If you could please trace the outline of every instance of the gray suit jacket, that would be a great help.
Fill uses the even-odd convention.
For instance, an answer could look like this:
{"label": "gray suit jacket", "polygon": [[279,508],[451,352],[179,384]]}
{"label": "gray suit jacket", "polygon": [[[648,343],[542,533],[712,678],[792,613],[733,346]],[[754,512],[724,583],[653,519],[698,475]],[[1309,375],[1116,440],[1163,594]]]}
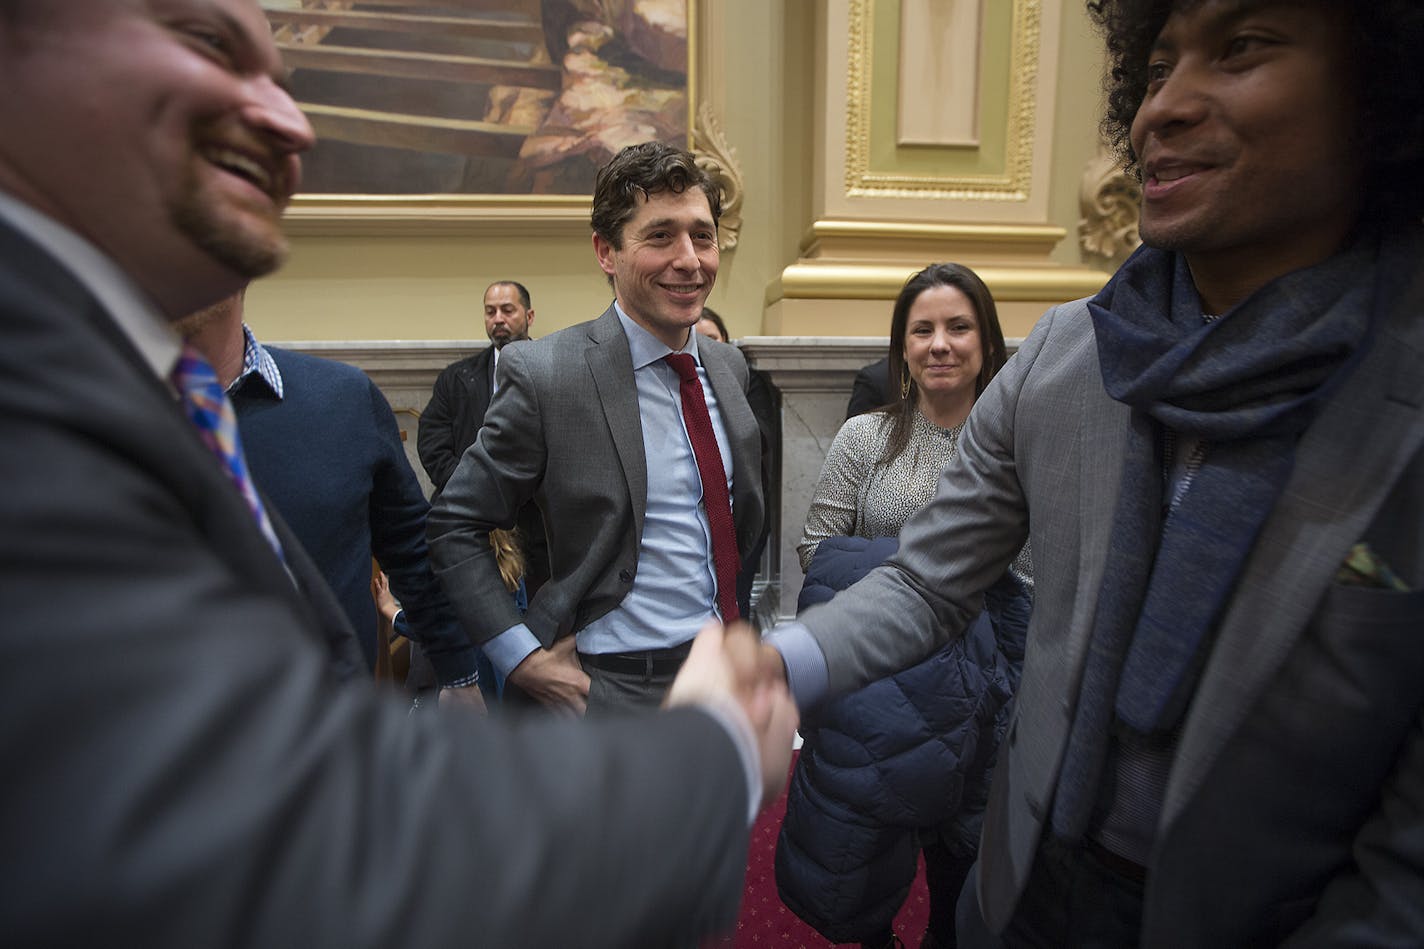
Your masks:
{"label": "gray suit jacket", "polygon": [[320,625],[261,536],[245,504],[153,374],[82,286],[34,244],[0,223],[0,616],[0,746],[10,767],[0,787],[0,930],[13,945],[208,946],[679,946],[734,919],[746,863],[747,784],[734,745],[713,718],[696,710],[577,723],[530,719],[517,729],[450,712],[410,717],[404,703],[366,683],[336,683]]}
{"label": "gray suit jacket", "polygon": [[[535,341],[511,343],[501,353],[500,385],[478,437],[434,503],[429,520],[432,559],[464,625],[484,642],[522,621],[499,577],[488,539],[490,529],[511,527],[519,506],[532,496],[543,513],[548,538],[551,578],[531,601],[524,621],[545,648],[610,611],[628,594],[636,573],[646,505],[647,470],[636,388],[627,338],[612,306],[602,316]],[[760,481],[760,433],[745,395],[749,372],[737,348],[703,339],[697,345],[731,442],[734,515],[739,552],[745,559],[756,543],[764,512]]]}
{"label": "gray suit jacket", "polygon": [[[1415,241],[1376,292],[1391,302],[1372,348],[1301,440],[1292,479],[1255,546],[1223,619],[1184,726],[1149,869],[1142,945],[1203,947],[1275,944],[1291,936],[1305,944],[1419,944],[1424,935],[1424,426],[1424,277],[1419,276],[1424,246]],[[979,592],[1002,572],[1027,535],[1035,555],[1035,606],[1016,711],[995,778],[981,852],[980,903],[995,930],[1007,924],[1027,877],[1050,810],[1076,702],[1105,562],[1130,412],[1102,389],[1093,331],[1083,302],[1050,310],[976,405],[933,501],[905,526],[897,558],[834,601],[801,617],[825,651],[833,691],[855,687],[927,654],[944,629],[959,630],[979,610]],[[1336,585],[1333,577],[1352,545],[1366,539],[1413,589],[1407,593]]]}

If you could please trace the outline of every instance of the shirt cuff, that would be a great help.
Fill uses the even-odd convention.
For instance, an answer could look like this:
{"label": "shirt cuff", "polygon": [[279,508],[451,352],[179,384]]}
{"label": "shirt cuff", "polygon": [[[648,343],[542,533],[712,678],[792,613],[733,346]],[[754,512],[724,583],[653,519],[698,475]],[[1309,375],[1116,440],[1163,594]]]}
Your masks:
{"label": "shirt cuff", "polygon": [[507,678],[514,669],[531,653],[542,646],[539,641],[525,624],[519,623],[502,632],[483,644],[485,655],[500,673]]}
{"label": "shirt cuff", "polygon": [[747,817],[747,824],[749,828],[753,825],[761,806],[762,787],[759,749],[756,736],[750,722],[741,708],[733,699],[724,699],[696,703],[696,707],[701,708],[723,727],[733,742],[743,767],[747,785],[749,807]]}
{"label": "shirt cuff", "polygon": [[778,650],[786,667],[788,685],[799,710],[803,712],[814,707],[824,698],[828,690],[828,669],[823,651],[808,629],[802,623],[792,622],[775,627],[764,636],[764,641]]}

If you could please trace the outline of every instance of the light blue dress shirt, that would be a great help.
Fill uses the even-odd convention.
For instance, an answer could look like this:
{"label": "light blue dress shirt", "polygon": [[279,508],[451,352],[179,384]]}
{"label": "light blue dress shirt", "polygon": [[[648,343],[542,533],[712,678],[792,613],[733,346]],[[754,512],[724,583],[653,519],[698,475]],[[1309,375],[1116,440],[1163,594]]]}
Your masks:
{"label": "light blue dress shirt", "polygon": [[[642,428],[648,490],[637,570],[630,591],[616,608],[575,633],[578,651],[591,654],[620,653],[672,647],[690,641],[709,619],[717,616],[711,532],[702,501],[702,486],[689,435],[683,421],[678,375],[662,358],[674,351],[628,317],[615,302],[615,309],[629,341]],[[540,644],[530,630],[521,623],[496,636],[485,645],[486,654],[506,675]],[[730,445],[717,401],[698,354],[696,331],[680,351],[694,357],[731,495],[732,460]]]}

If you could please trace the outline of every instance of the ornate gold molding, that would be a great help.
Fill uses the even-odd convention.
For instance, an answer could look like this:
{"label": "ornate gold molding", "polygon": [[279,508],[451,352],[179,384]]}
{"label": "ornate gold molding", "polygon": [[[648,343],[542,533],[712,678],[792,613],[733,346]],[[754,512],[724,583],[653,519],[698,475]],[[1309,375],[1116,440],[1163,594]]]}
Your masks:
{"label": "ornate gold molding", "polygon": [[846,186],[848,196],[900,197],[1022,201],[1028,197],[1032,166],[1041,29],[1041,0],[1013,0],[1009,88],[1004,167],[1003,172],[960,175],[915,175],[872,171],[870,165],[874,22],[876,0],[851,0],[847,71]]}
{"label": "ornate gold molding", "polygon": [[[769,305],[783,299],[809,300],[894,300],[907,278],[920,266],[871,263],[839,264],[804,261],[783,269],[778,280],[768,287],[765,301]],[[975,271],[991,289],[996,301],[1065,301],[1093,294],[1102,287],[1106,274],[1092,269],[1045,266],[1008,266],[975,264]]]}
{"label": "ornate gold molding", "polygon": [[973,258],[982,261],[989,257],[1002,262],[1009,258],[1040,263],[1066,235],[1065,229],[1051,225],[995,224],[941,224],[917,222],[848,220],[827,219],[814,222],[802,238],[801,248],[804,259],[861,260],[870,261],[889,257],[898,261],[941,260]]}
{"label": "ornate gold molding", "polygon": [[1085,252],[1107,258],[1114,258],[1132,251],[1141,243],[1138,227],[1142,192],[1140,183],[1123,169],[1117,159],[1106,148],[1100,148],[1098,154],[1085,166],[1080,185],[1080,219],[1078,227],[1080,245]]}
{"label": "ornate gold molding", "polygon": [[744,191],[743,178],[735,156],[735,150],[729,143],[709,103],[704,102],[698,109],[692,135],[692,149],[699,164],[722,189],[722,213],[718,228],[718,241],[720,250],[727,251],[737,247],[742,220],[741,211]]}

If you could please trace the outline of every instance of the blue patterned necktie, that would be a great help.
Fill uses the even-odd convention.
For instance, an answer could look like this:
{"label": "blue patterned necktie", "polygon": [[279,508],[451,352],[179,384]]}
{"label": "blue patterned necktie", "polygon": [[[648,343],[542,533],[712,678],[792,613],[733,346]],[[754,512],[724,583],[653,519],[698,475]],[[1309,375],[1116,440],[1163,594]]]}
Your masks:
{"label": "blue patterned necktie", "polygon": [[203,442],[223,464],[224,469],[244,498],[261,531],[280,559],[284,560],[282,548],[249,473],[242,449],[235,412],[211,364],[194,349],[185,345],[171,378],[187,415]]}

